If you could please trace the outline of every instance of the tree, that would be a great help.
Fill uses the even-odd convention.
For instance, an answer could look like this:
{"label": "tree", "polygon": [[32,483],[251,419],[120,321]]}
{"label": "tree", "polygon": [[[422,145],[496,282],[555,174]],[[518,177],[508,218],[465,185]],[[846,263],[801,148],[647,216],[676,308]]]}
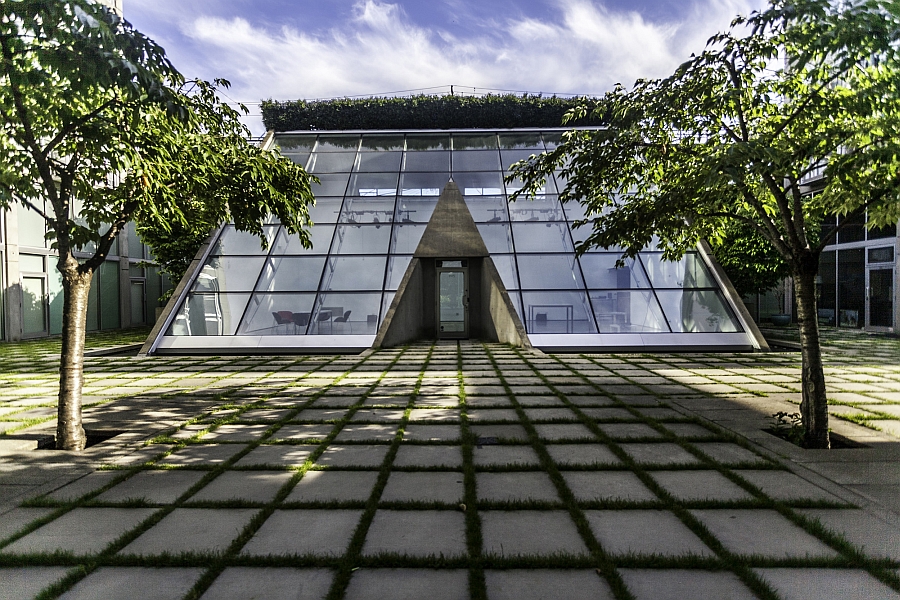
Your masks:
{"label": "tree", "polygon": [[[824,215],[845,215],[844,223],[867,214],[870,228],[896,222],[900,216],[900,97],[900,64],[900,4],[891,0],[849,0],[834,5],[828,0],[772,0],[767,9],[734,20],[729,31],[712,37],[703,53],[692,56],[665,80],[638,80],[630,91],[619,86],[595,102],[586,102],[571,114],[572,119],[588,113],[604,117],[605,129],[567,131],[559,148],[532,161],[519,162],[513,174],[530,183],[522,193],[534,192],[547,174],[559,168],[566,183],[560,199],[583,201],[591,212],[592,232],[579,248],[622,246],[631,257],[658,235],[665,258],[676,259],[703,239],[720,242],[735,223],[751,228],[777,252],[788,266],[796,294],[802,349],[802,413],[807,447],[829,448],[827,401],[816,308],[815,283],[821,249],[833,240],[840,226],[820,239],[815,234]],[[816,195],[807,194],[803,180],[824,164],[825,188]]]}
{"label": "tree", "polygon": [[[0,140],[0,200],[5,208],[16,202],[42,214],[58,257],[57,268],[62,276],[64,301],[57,438],[57,448],[80,451],[86,443],[81,418],[84,336],[91,277],[106,257],[118,233],[130,220],[166,229],[189,226],[199,204],[212,223],[232,219],[238,228],[262,235],[262,223],[272,213],[308,243],[303,227],[309,223],[306,207],[312,200],[307,173],[286,159],[251,146],[237,113],[217,98],[216,88],[228,82],[186,81],[167,59],[162,49],[108,9],[88,0],[6,0],[0,4],[0,116],[4,134]],[[38,209],[47,199],[50,208],[46,213]],[[94,248],[93,253],[79,254],[85,248]]]}
{"label": "tree", "polygon": [[759,292],[765,292],[777,287],[790,273],[787,263],[771,244],[754,229],[744,222],[736,221],[725,226],[722,236],[711,244],[714,254],[738,293],[742,297]]}

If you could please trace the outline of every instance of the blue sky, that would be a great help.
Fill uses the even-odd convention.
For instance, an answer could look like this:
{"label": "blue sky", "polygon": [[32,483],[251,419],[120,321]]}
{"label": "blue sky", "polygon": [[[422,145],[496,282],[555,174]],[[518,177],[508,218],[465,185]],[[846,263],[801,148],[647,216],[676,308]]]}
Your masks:
{"label": "blue sky", "polygon": [[[268,98],[287,100],[387,94],[407,90],[449,91],[451,83],[461,93],[485,93],[491,89],[566,94],[601,94],[618,82],[629,85],[640,77],[664,77],[693,52],[701,51],[710,35],[725,29],[733,17],[763,6],[762,0],[210,0],[124,0],[125,18],[162,45],[176,66],[188,77],[229,79],[234,87],[226,93],[231,99],[251,103]],[[252,115],[247,121],[256,134],[263,133],[257,104],[250,104]]]}

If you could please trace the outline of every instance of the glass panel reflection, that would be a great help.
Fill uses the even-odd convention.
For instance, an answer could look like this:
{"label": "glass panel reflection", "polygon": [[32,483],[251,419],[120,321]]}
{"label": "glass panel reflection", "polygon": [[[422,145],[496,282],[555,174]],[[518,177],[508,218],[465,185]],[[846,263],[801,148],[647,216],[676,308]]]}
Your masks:
{"label": "glass panel reflection", "polygon": [[320,135],[315,150],[317,152],[330,152],[354,150],[358,149],[361,137],[357,134],[341,135],[343,134],[334,134],[332,135]]}
{"label": "glass panel reflection", "polygon": [[[257,236],[248,232],[237,231],[233,225],[226,225],[223,229],[211,253],[214,255],[238,255],[242,254],[251,255],[257,255],[263,251],[260,238]],[[263,233],[267,246],[271,243],[277,230],[277,226],[263,226]]]}
{"label": "glass panel reflection", "polygon": [[412,256],[392,256],[388,262],[387,272],[384,290],[396,290],[399,286],[412,259]]}
{"label": "glass panel reflection", "polygon": [[378,293],[334,293],[320,294],[310,323],[309,334],[324,335],[360,335],[377,333],[379,313],[382,295],[379,291]]}
{"label": "glass panel reflection", "polygon": [[621,254],[608,253],[610,254],[584,254],[580,260],[587,286],[591,289],[620,289],[643,288],[650,287],[648,282],[639,263],[630,258],[626,259],[623,267],[617,268],[616,263]]}
{"label": "glass panel reflection", "polygon": [[315,223],[337,223],[343,201],[343,197],[316,197],[316,201],[315,205],[309,207],[309,215],[311,220]]}
{"label": "glass panel reflection", "polygon": [[411,197],[403,197],[398,199],[396,211],[396,221],[403,223],[427,223],[430,219],[438,200],[438,197],[425,197],[421,198]]}
{"label": "glass panel reflection", "polygon": [[439,196],[449,181],[449,175],[446,173],[403,173],[400,179],[400,186],[399,194],[403,196]]}
{"label": "glass panel reflection", "polygon": [[497,134],[453,134],[453,151],[466,150],[493,149],[498,149]]}
{"label": "glass panel reflection", "polygon": [[519,288],[515,255],[505,254],[495,254],[490,257],[498,271],[505,288],[508,290],[514,290]]}
{"label": "glass panel reflection", "polygon": [[180,336],[201,336],[230,335],[234,334],[250,295],[249,293],[237,293],[207,294],[192,293],[187,296],[186,301],[168,329],[167,335]]}
{"label": "glass panel reflection", "polygon": [[322,279],[321,291],[344,290],[381,290],[384,282],[386,256],[365,256],[363,257],[329,257]]}
{"label": "glass panel reflection", "polygon": [[539,196],[534,198],[522,197],[509,204],[510,215],[512,220],[517,221],[564,221],[563,212],[556,196],[549,196]]}
{"label": "glass panel reflection", "polygon": [[507,201],[505,196],[501,195],[494,196],[465,196],[464,200],[473,218],[477,222],[505,222],[509,220],[507,210]]}
{"label": "glass panel reflection", "polygon": [[314,293],[306,294],[254,294],[249,303],[243,320],[238,330],[238,335],[305,335],[311,316],[311,311],[315,297]]}
{"label": "glass panel reflection", "polygon": [[477,227],[490,254],[499,253],[509,253],[513,252],[513,244],[509,224],[505,223],[490,223],[486,224],[478,224]]}
{"label": "glass panel reflection", "polygon": [[252,291],[255,285],[266,256],[249,257],[235,256],[211,256],[199,273],[192,289],[193,292],[224,291]]}
{"label": "glass panel reflection", "polygon": [[259,281],[256,287],[256,291],[280,292],[299,291],[306,291],[315,292],[318,288],[326,256],[315,256],[311,257],[301,256],[275,256],[267,259]]}
{"label": "glass panel reflection", "polygon": [[461,171],[501,171],[500,156],[497,151],[466,151],[464,152],[454,152],[452,156],[452,168],[454,172]]}
{"label": "glass panel reflection", "polygon": [[416,250],[427,225],[414,225],[404,224],[402,225],[395,225],[390,250],[391,254],[413,254]]}
{"label": "glass panel reflection", "polygon": [[564,222],[550,223],[532,223],[514,222],[512,224],[517,252],[573,252],[573,247],[568,228]]}
{"label": "glass panel reflection", "polygon": [[544,147],[541,140],[541,136],[538,131],[533,133],[505,134],[499,134],[499,143],[501,149],[528,149],[536,151],[539,153],[543,151]]}
{"label": "glass panel reflection", "polygon": [[585,219],[587,215],[587,208],[583,203],[573,200],[568,200],[563,206],[566,218],[570,221],[573,221]]}
{"label": "glass panel reflection", "polygon": [[406,148],[407,152],[416,151],[450,150],[450,136],[447,134],[408,134],[406,138]]}
{"label": "glass panel reflection", "polygon": [[324,173],[335,173],[350,172],[353,168],[357,155],[355,151],[348,152],[314,153],[310,159],[308,168],[309,172],[317,174]]}
{"label": "glass panel reflection", "polygon": [[716,287],[715,283],[698,253],[687,253],[678,261],[663,261],[662,254],[648,253],[640,253],[640,257],[645,267],[651,283],[656,288],[681,288]]}
{"label": "glass panel reflection", "polygon": [[337,225],[331,248],[331,254],[382,254],[387,252],[391,231],[391,227],[367,225]]}
{"label": "glass panel reflection", "polygon": [[380,327],[384,320],[396,294],[396,292],[392,291],[384,291],[379,321],[378,322],[378,326]]}
{"label": "glass panel reflection", "polygon": [[357,158],[355,170],[361,172],[395,172],[399,171],[402,156],[402,152],[361,152]]}
{"label": "glass panel reflection", "polygon": [[345,174],[326,174],[318,175],[319,183],[311,182],[310,185],[313,195],[317,198],[321,196],[343,196],[346,191],[349,178],[349,173]]}
{"label": "glass panel reflection", "polygon": [[273,256],[281,255],[304,254],[327,254],[332,241],[334,230],[334,225],[315,225],[309,230],[309,234],[312,247],[308,249],[303,247],[298,235],[294,234],[288,234],[286,229],[282,228],[279,233],[272,251]]}
{"label": "glass panel reflection", "polygon": [[290,152],[311,152],[315,143],[315,137],[308,135],[291,135],[277,135],[275,142],[275,146],[284,154]]}
{"label": "glass panel reflection", "polygon": [[521,285],[523,289],[583,289],[584,285],[573,254],[539,255],[535,254],[529,255],[517,255]]}
{"label": "glass panel reflection", "polygon": [[657,290],[657,295],[669,325],[674,332],[734,332],[741,331],[731,313],[718,293],[713,290]]}
{"label": "glass panel reflection", "polygon": [[648,290],[636,291],[593,291],[589,293],[599,331],[603,333],[629,333],[668,332],[669,330],[662,312],[652,292]]}
{"label": "glass panel reflection", "polygon": [[[540,187],[535,191],[538,196],[546,194],[557,194],[557,190],[554,183],[553,179],[544,177],[541,181]],[[512,180],[506,183],[506,192],[510,195],[524,188],[524,184],[520,178],[513,178]]]}
{"label": "glass panel reflection", "polygon": [[397,186],[399,175],[398,173],[357,173],[352,176],[347,194],[351,196],[395,196],[397,192]]}
{"label": "glass panel reflection", "polygon": [[394,211],[395,197],[391,196],[390,198],[346,198],[344,202],[340,219],[341,223],[367,223],[371,224],[390,223],[393,219]]}
{"label": "glass panel reflection", "polygon": [[522,296],[525,310],[525,324],[527,332],[536,334],[551,333],[597,333],[596,327],[591,316],[585,292],[572,292],[554,291],[552,292],[523,292]]}
{"label": "glass panel reflection", "polygon": [[442,151],[433,151],[431,152],[409,152],[405,153],[403,170],[413,172],[450,172],[450,152]]}
{"label": "glass panel reflection", "polygon": [[497,172],[464,172],[462,173],[454,173],[453,178],[464,196],[480,196],[484,195],[495,196],[503,194],[503,185],[501,173]]}
{"label": "glass panel reflection", "polygon": [[404,149],[404,136],[401,134],[385,135],[381,134],[364,134],[362,140],[360,152],[379,152],[387,154],[391,151],[399,151]]}
{"label": "glass panel reflection", "polygon": [[541,154],[543,150],[533,149],[526,149],[522,150],[501,150],[501,166],[502,170],[508,170],[513,164],[523,160],[529,159],[532,156]]}

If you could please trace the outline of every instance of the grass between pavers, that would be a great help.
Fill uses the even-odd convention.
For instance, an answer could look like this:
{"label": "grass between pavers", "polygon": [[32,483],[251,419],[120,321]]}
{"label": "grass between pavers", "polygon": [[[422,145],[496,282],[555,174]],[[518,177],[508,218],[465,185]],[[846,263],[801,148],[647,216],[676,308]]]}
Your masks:
{"label": "grass between pavers", "polygon": [[[536,510],[559,508],[559,503],[521,502],[505,503],[478,501],[475,488],[475,472],[534,471],[534,468],[511,465],[495,467],[474,467],[474,438],[469,427],[473,425],[481,425],[483,421],[473,422],[468,419],[468,408],[463,370],[463,352],[456,347],[453,353],[454,361],[452,369],[459,394],[459,404],[440,404],[460,410],[462,435],[459,442],[403,442],[404,445],[424,445],[429,446],[460,445],[463,453],[464,491],[464,502],[467,506],[466,515],[466,531],[468,556],[445,559],[438,557],[413,557],[395,553],[372,556],[363,556],[358,553],[346,578],[345,587],[355,568],[363,567],[378,567],[469,568],[471,597],[484,597],[484,568],[540,568],[598,568],[596,556],[592,555],[588,557],[541,556],[503,557],[481,555],[480,522],[477,509],[507,510],[514,508],[528,508]],[[237,550],[230,548],[226,553],[214,555],[195,553],[149,557],[110,556],[106,553],[86,558],[77,558],[58,555],[53,558],[33,556],[28,558],[33,561],[44,560],[48,564],[93,564],[92,569],[102,565],[142,566],[188,566],[207,565],[212,561],[219,572],[227,566],[324,566],[339,569],[349,557],[325,558],[312,554],[281,557],[246,557],[237,555]],[[683,556],[671,557],[648,555],[609,556],[612,569],[625,567],[644,568],[691,568],[735,571],[735,567],[727,556],[720,555],[712,558]],[[375,514],[370,500],[365,503],[279,503],[278,498],[284,499],[290,490],[284,487],[274,501],[266,504],[241,502],[191,503],[188,498],[193,491],[179,499],[180,506],[233,507],[255,507],[262,511],[247,527],[242,535],[249,540],[267,518],[262,512],[273,511],[277,508],[362,508]],[[328,388],[324,387],[315,398],[307,395],[293,404],[294,409],[279,421],[252,422],[265,426],[265,430],[238,455],[225,464],[208,466],[206,481],[210,481],[226,470],[257,470],[234,466],[235,462],[261,444],[269,445],[277,436],[277,431],[280,426],[298,421],[290,418],[324,396]],[[848,545],[837,559],[798,559],[774,560],[770,557],[750,557],[749,566],[798,566],[802,567],[829,566],[844,568],[859,566],[852,558],[853,547]],[[779,503],[770,504],[770,500],[760,493],[745,504],[738,505],[727,502],[686,502],[664,497],[656,490],[661,500],[652,504],[653,508],[667,508],[677,506],[684,510],[696,508],[777,508]],[[647,418],[640,413],[641,407],[630,406],[627,402],[618,400],[613,393],[614,406],[627,409],[634,417],[628,422],[648,424],[660,433],[660,439],[647,438],[642,441],[681,443],[682,447],[690,452],[692,439],[674,435],[664,429],[665,423],[677,421]],[[236,412],[227,417],[208,419],[205,430],[214,431],[223,425],[241,423],[241,414],[267,406],[269,401],[278,395],[277,390],[269,390],[258,398],[245,399],[233,405]],[[535,378],[540,375],[540,367],[528,362],[531,357],[519,356],[507,349],[497,347],[485,348],[485,352],[493,351],[505,357],[494,362],[486,361],[497,379],[502,379],[505,366],[514,363],[510,356],[514,356],[516,369],[510,371],[515,374],[531,372]],[[428,471],[433,469],[408,467],[396,468],[389,464],[397,450],[404,429],[409,423],[410,410],[416,405],[416,395],[408,395],[404,409],[404,419],[389,445],[392,451],[379,470],[381,483],[385,484],[391,471]],[[593,470],[641,469],[645,472],[652,470],[686,471],[700,468],[709,469],[714,466],[724,474],[729,471],[726,466],[694,453],[702,463],[698,465],[673,466],[669,465],[590,465]],[[531,405],[523,406],[515,400],[517,395],[527,399],[535,395],[515,394],[507,384],[504,390],[511,406],[515,406],[519,420],[529,433],[528,446],[541,445],[545,447],[549,444],[540,438],[533,426],[543,424],[545,420],[527,420],[525,410],[531,409]],[[385,395],[377,381],[370,386],[359,388],[369,390],[344,412],[344,417],[335,421],[335,427],[325,441],[318,443],[319,454],[363,404],[367,395]],[[556,387],[552,376],[542,380],[548,389],[568,408],[578,415],[578,421],[589,427],[592,422],[596,428],[598,421],[583,414],[571,400],[579,400],[578,396],[570,396],[563,392],[564,386]],[[396,510],[419,510],[426,508],[459,509],[450,503],[394,502],[388,503],[376,501],[375,508],[390,508]],[[569,498],[571,505],[581,510],[604,508],[634,509],[648,507],[640,502],[586,503]],[[312,457],[301,467],[292,466],[286,470],[297,471],[293,484],[308,470],[333,470],[328,466],[314,466],[310,463],[316,458]],[[178,448],[205,444],[201,434],[191,430],[192,437],[186,440],[175,440]],[[593,430],[594,435],[610,447],[616,446],[618,441],[639,444],[640,440],[604,436]],[[890,561],[874,561],[863,556],[871,570],[884,570],[898,565]],[[366,362],[362,361],[352,366],[342,365],[345,369],[344,374],[331,382],[329,386],[340,385],[355,367]],[[426,372],[430,367],[427,362],[421,369],[416,380],[416,392],[427,381]],[[773,463],[760,464],[753,463],[741,466],[753,469],[782,469],[780,465]],[[809,503],[791,501],[783,505],[786,510],[809,506]],[[721,432],[713,432],[715,441],[734,441]],[[288,440],[286,445],[317,445],[308,441]],[[542,464],[546,471],[553,463],[548,455],[543,457]],[[94,501],[86,498],[73,504],[81,506],[90,506]],[[218,574],[210,570],[204,577],[208,580],[207,587]],[[573,467],[561,465],[556,468],[558,476]],[[360,551],[365,539],[365,533],[358,530]],[[458,472],[459,468],[437,468],[432,470]],[[630,597],[624,587],[618,597]],[[821,539],[830,535],[823,527],[822,535],[816,536]],[[831,547],[842,544],[842,539],[834,539]],[[96,504],[123,507],[126,503]],[[373,490],[373,496],[380,495],[384,485],[379,489]],[[196,597],[203,592],[196,588],[191,597]],[[803,527],[808,531],[816,525],[808,523]],[[195,467],[178,465],[177,469],[190,469]],[[590,443],[590,439],[567,443]],[[216,400],[227,402],[227,396],[221,396]],[[473,521],[479,528],[477,532],[473,532]],[[340,591],[334,598],[342,597],[344,587]],[[90,496],[99,495],[103,490],[98,490]],[[746,561],[748,557],[740,556],[740,561]],[[398,363],[396,355],[391,365]],[[440,358],[446,351],[435,354]],[[340,468],[336,470],[354,470],[351,468]],[[682,422],[696,422],[691,420],[678,420]],[[248,443],[235,441],[230,443],[239,444]],[[567,367],[570,373],[578,372]],[[168,467],[156,464],[155,468]],[[571,506],[564,501],[561,506]],[[704,436],[701,441],[710,441]],[[217,444],[225,442],[211,440]],[[143,468],[154,468],[152,464]],[[87,574],[84,570],[79,578]],[[603,419],[600,424],[610,421]],[[383,369],[381,377],[386,377]],[[201,423],[202,418],[193,423]],[[364,525],[361,519],[359,527]],[[335,577],[335,586],[339,583]],[[555,406],[548,403],[547,407]]]}

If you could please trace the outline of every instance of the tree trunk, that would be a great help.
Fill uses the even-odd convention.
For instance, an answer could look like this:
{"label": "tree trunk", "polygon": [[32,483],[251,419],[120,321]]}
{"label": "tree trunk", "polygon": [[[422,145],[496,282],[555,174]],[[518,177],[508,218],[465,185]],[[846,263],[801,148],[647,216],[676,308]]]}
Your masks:
{"label": "tree trunk", "polygon": [[60,259],[59,266],[61,272],[64,298],[63,313],[57,436],[56,449],[79,451],[83,450],[86,444],[86,438],[82,423],[82,392],[84,369],[85,332],[89,293],[93,270],[83,271],[75,258],[70,254]]}
{"label": "tree trunk", "polygon": [[805,430],[804,440],[806,448],[830,448],[826,388],[820,343],[815,285],[815,279],[818,269],[817,260],[811,256],[794,274],[793,278],[798,310],[802,359],[801,383],[802,387],[801,413]]}

